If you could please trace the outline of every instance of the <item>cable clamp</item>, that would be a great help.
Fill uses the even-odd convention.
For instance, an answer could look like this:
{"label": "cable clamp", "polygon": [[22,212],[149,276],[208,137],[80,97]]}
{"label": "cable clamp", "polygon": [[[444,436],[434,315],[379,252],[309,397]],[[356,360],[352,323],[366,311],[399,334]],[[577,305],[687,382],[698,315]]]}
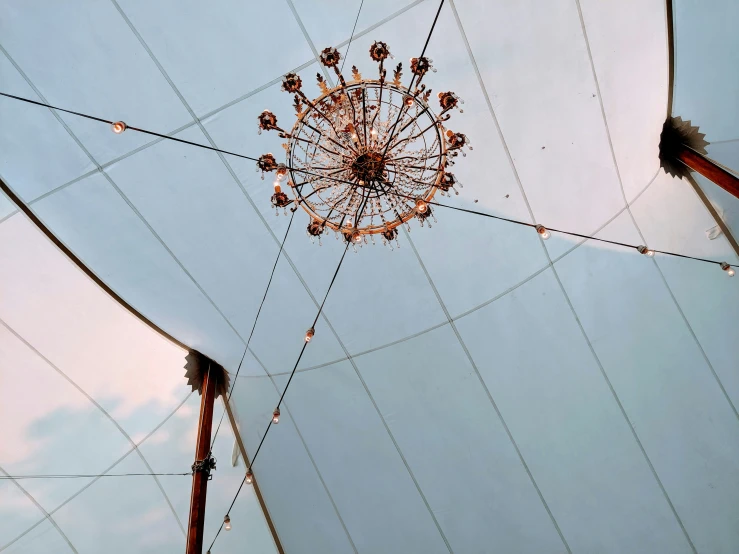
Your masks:
{"label": "cable clamp", "polygon": [[212,478],[211,472],[216,469],[216,459],[211,455],[213,454],[209,452],[207,457],[202,460],[197,460],[192,464],[191,468],[193,473],[201,472],[205,474],[208,480],[211,480]]}

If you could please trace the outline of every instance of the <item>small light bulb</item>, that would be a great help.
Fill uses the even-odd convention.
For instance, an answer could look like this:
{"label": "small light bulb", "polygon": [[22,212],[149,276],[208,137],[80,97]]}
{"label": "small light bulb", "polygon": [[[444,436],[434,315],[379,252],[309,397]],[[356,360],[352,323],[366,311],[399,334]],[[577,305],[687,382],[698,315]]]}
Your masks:
{"label": "small light bulb", "polygon": [[272,422],[273,424],[277,424],[279,423],[280,415],[280,411],[278,406],[273,413]]}
{"label": "small light bulb", "polygon": [[253,482],[253,474],[251,470],[249,468],[246,473],[245,480],[246,483],[248,484],[252,484]]}
{"label": "small light bulb", "polygon": [[315,333],[315,331],[313,327],[312,327],[306,331],[305,337],[305,341],[306,343],[310,342],[313,337]]}
{"label": "small light bulb", "polygon": [[274,181],[274,189],[275,193],[280,193],[281,191],[281,187],[279,181]]}
{"label": "small light bulb", "polygon": [[224,528],[226,531],[230,531],[232,527],[230,518],[227,514],[224,518]]}
{"label": "small light bulb", "polygon": [[124,132],[127,128],[127,127],[126,123],[122,121],[114,122],[111,126],[113,132],[117,134],[120,134]]}
{"label": "small light bulb", "polygon": [[722,262],[721,265],[721,269],[725,271],[732,278],[735,274],[735,270],[726,262]]}
{"label": "small light bulb", "polygon": [[362,236],[360,232],[359,231],[355,231],[352,235],[351,239],[353,243],[358,244],[362,242]]}
{"label": "small light bulb", "polygon": [[550,233],[545,227],[541,225],[536,225],[536,230],[541,237],[541,238],[545,240],[549,238],[550,238],[551,234]]}
{"label": "small light bulb", "polygon": [[406,95],[404,98],[404,103],[409,107],[413,105],[413,97],[409,95]]}
{"label": "small light bulb", "polygon": [[416,211],[419,213],[424,213],[428,210],[427,204],[424,200],[419,198],[415,200]]}
{"label": "small light bulb", "polygon": [[655,253],[655,251],[650,249],[645,246],[641,245],[641,246],[637,247],[638,252],[649,257],[653,257]]}
{"label": "small light bulb", "polygon": [[372,128],[371,131],[371,135],[377,135],[378,132],[377,131],[375,128]]}

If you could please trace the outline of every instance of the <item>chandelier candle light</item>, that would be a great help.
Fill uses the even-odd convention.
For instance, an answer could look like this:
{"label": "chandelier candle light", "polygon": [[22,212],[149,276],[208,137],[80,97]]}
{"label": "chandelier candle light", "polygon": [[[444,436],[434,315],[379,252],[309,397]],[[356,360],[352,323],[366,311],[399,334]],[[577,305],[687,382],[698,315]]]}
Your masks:
{"label": "chandelier candle light", "polygon": [[[259,132],[274,130],[285,140],[287,164],[279,163],[271,152],[259,157],[257,171],[276,174],[271,202],[277,210],[293,205],[293,211],[300,205],[311,217],[306,233],[314,239],[332,230],[353,246],[367,244],[367,236],[381,235],[385,245],[397,240],[399,226],[417,217],[422,226],[434,217],[429,203],[437,192],[445,196],[462,185],[448,170],[464,147],[472,149],[466,135],[446,129],[444,123],[450,119],[450,112],[464,102],[453,92],[437,93],[440,112],[435,116],[430,103],[431,91],[421,81],[429,70],[434,71],[431,60],[425,57],[410,59],[410,67],[414,76],[412,90],[401,85],[402,63],[395,67],[392,80],[388,80],[384,62],[392,57],[385,42],[374,42],[370,48],[370,57],[379,64],[379,79],[364,79],[356,67],[352,67],[352,79],[347,81],[339,69],[340,53],[333,47],[325,48],[320,55],[321,64],[335,71],[339,84],[331,89],[319,72],[317,78],[322,94],[312,101],[303,93],[301,77],[291,72],[284,77],[281,89],[293,95],[297,120],[289,132],[279,127],[275,115],[267,109],[258,116]],[[292,199],[281,189],[284,181],[292,194]]]}

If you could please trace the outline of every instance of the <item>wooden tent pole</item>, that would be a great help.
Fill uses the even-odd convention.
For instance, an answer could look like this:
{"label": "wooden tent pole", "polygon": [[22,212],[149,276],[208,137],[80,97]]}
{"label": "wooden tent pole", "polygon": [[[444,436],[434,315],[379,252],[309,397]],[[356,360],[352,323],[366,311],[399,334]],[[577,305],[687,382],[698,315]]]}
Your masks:
{"label": "wooden tent pole", "polygon": [[675,148],[674,157],[689,168],[699,173],[734,196],[739,198],[739,178],[724,169],[711,160],[688,147],[684,145],[680,145]]}
{"label": "wooden tent pole", "polygon": [[207,487],[210,474],[214,464],[210,451],[210,445],[214,404],[216,393],[217,379],[211,377],[210,363],[208,369],[204,374],[201,389],[201,401],[195,457],[193,468],[192,488],[188,526],[186,554],[202,554]]}

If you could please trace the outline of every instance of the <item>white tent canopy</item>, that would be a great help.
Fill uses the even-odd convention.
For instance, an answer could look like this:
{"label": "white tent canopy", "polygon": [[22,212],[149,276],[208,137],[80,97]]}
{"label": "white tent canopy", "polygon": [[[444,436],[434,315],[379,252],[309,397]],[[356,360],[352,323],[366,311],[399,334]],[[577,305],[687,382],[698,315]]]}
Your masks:
{"label": "white tent canopy", "polygon": [[[376,553],[735,552],[739,547],[739,382],[735,314],[739,312],[739,287],[714,264],[658,255],[653,260],[627,248],[555,234],[544,243],[531,228],[437,207],[438,225],[401,234],[399,250],[366,246],[345,260],[284,401],[280,423],[270,430],[253,469],[284,552]],[[668,105],[670,61],[664,0],[587,0],[519,1],[447,0],[427,50],[439,72],[425,78],[434,91],[453,90],[465,100],[464,113],[453,115],[452,128],[469,136],[475,149],[453,167],[465,187],[448,204],[597,237],[736,264],[738,258],[725,237],[706,239],[715,221],[690,185],[659,170],[658,142]],[[0,97],[0,176],[52,232],[118,295],[164,331],[236,372],[289,220],[270,208],[271,182],[260,179],[253,162],[129,131],[116,136],[103,124]],[[296,0],[283,2],[80,0],[75,4],[12,2],[0,8],[0,91],[251,156],[281,151],[279,137],[256,133],[256,116],[267,107],[290,123],[291,97],[279,89],[283,74],[296,70],[310,89],[321,48],[335,44],[344,53],[360,3]],[[154,471],[187,471],[192,462],[197,401],[182,379],[182,352],[119,308],[71,265],[67,269],[106,311],[76,310],[69,292],[44,286],[64,264],[45,267],[44,257],[60,256],[12,205],[0,198],[0,248],[20,257],[37,243],[38,257],[7,268],[3,251],[0,317],[17,332],[0,339],[3,378],[20,363],[44,365],[42,355],[71,379],[99,404],[132,419],[123,429],[135,444],[163,423],[127,461],[140,468],[150,447],[161,462]],[[298,210],[230,400],[248,454],[255,453],[345,246],[339,240],[313,245],[303,231],[309,218]],[[184,540],[174,516],[149,536],[143,503],[167,512],[165,493],[184,524],[190,484],[186,477],[140,478],[131,478],[101,492],[85,506],[85,492],[64,505],[69,515],[41,539],[80,552],[180,551]],[[16,427],[0,458],[6,473],[102,472],[134,445],[98,415],[90,469],[53,452],[44,466],[4,467],[34,442],[38,422],[70,407],[50,393],[35,393],[31,374],[11,387]],[[367,75],[377,70],[366,52],[373,41],[384,40],[400,62],[419,55],[439,4],[428,0],[409,3],[365,0],[346,61]],[[212,552],[267,552],[275,547],[250,487],[244,489],[231,512],[233,531],[221,533]],[[229,465],[234,438],[226,421],[215,444],[219,465],[209,489],[205,544],[211,544],[245,468]],[[44,553],[52,548],[25,531],[75,492],[39,493],[37,512],[1,530],[0,544]],[[58,434],[56,448],[85,452]]]}

